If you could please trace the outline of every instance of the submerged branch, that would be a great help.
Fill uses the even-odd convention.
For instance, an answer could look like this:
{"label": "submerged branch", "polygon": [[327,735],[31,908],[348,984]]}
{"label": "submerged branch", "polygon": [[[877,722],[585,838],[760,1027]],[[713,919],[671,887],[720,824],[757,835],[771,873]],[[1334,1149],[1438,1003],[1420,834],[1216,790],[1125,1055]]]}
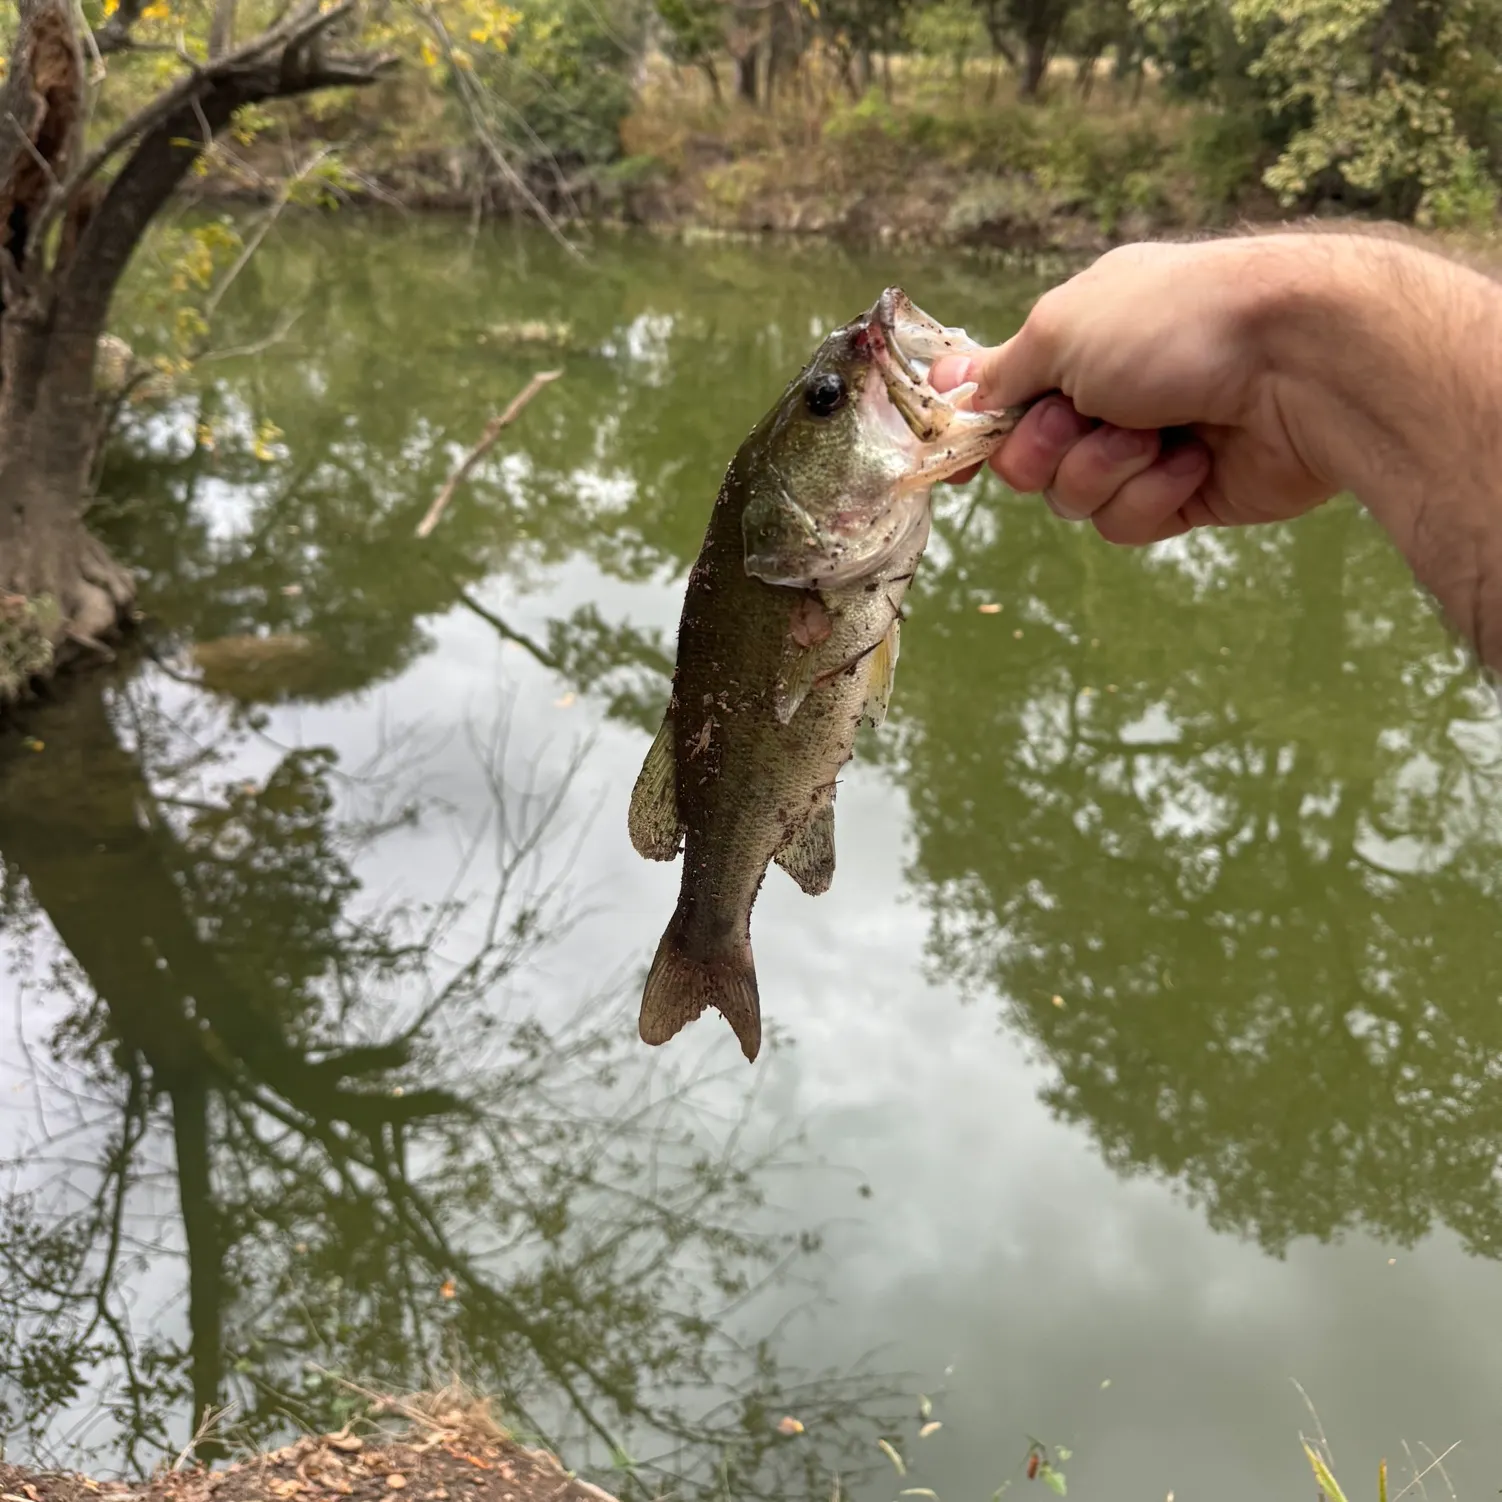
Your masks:
{"label": "submerged branch", "polygon": [[456,490],[480,460],[494,445],[500,434],[521,412],[543,386],[559,378],[563,372],[559,370],[537,372],[522,390],[500,414],[488,423],[479,441],[471,448],[451,474],[415,531],[416,538],[426,538],[433,531]]}

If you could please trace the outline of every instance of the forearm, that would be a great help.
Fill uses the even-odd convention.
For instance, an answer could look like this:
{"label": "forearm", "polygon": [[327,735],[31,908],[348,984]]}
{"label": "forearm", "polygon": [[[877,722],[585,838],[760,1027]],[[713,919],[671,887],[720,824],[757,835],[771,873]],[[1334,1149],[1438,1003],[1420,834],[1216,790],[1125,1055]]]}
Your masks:
{"label": "forearm", "polygon": [[1408,244],[1362,236],[1301,236],[1304,256],[1281,290],[1269,294],[1261,321],[1272,378],[1263,386],[1310,467],[1358,497],[1395,541],[1419,580],[1489,665],[1502,671],[1502,287],[1483,275]]}

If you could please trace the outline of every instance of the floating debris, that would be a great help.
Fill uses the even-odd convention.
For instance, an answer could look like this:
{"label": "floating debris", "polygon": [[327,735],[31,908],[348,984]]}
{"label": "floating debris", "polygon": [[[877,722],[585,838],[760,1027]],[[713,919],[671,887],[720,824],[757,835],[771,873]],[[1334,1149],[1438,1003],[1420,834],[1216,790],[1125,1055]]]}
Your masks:
{"label": "floating debris", "polygon": [[503,322],[491,325],[477,337],[477,342],[516,345],[567,346],[574,338],[572,325],[566,322],[535,319]]}
{"label": "floating debris", "polygon": [[788,1436],[794,1436],[805,1432],[805,1426],[798,1420],[791,1416],[785,1416],[778,1423],[776,1427],[781,1434]]}
{"label": "floating debris", "polygon": [[927,1438],[942,1428],[942,1421],[933,1420],[924,1424],[919,1432],[919,1438]]}
{"label": "floating debris", "polygon": [[906,1475],[906,1466],[901,1456],[888,1441],[882,1439],[877,1441],[878,1447],[888,1456],[899,1475]]}

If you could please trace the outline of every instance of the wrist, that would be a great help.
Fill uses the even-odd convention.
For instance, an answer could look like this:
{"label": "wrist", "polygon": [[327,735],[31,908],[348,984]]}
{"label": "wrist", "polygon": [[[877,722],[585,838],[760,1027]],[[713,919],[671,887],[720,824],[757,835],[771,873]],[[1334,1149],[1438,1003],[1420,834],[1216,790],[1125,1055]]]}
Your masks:
{"label": "wrist", "polygon": [[1262,379],[1273,384],[1280,414],[1311,470],[1335,489],[1354,491],[1369,506],[1395,501],[1405,489],[1459,479],[1452,467],[1475,453],[1478,433],[1493,427],[1502,363],[1491,351],[1502,353],[1502,293],[1492,282],[1425,249],[1400,241],[1357,234],[1308,233],[1267,236],[1248,269],[1241,298],[1246,341]]}
{"label": "wrist", "polygon": [[1502,457],[1502,289],[1487,277],[1413,244],[1374,236],[1314,233],[1270,238],[1267,264],[1247,300],[1267,394],[1302,461],[1335,491],[1352,491],[1391,536],[1418,578],[1486,660],[1502,667],[1502,592],[1487,580],[1502,580],[1502,504],[1496,492]]}

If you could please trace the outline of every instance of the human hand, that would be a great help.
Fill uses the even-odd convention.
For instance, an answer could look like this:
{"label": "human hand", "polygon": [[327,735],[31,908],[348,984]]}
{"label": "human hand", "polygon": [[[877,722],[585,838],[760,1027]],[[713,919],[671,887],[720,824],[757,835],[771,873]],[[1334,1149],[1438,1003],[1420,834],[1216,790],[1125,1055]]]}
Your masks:
{"label": "human hand", "polygon": [[[936,363],[930,379],[942,391],[971,379],[979,385],[970,405],[994,410],[1042,396],[988,462],[1015,491],[1043,494],[1053,512],[1067,520],[1089,520],[1107,541],[1142,546],[1203,526],[1229,526],[1288,519],[1312,508],[1343,489],[1335,447],[1321,430],[1322,403],[1292,370],[1281,369],[1268,339],[1301,296],[1316,295],[1320,278],[1340,277],[1339,248],[1330,236],[1273,235],[1194,244],[1137,244],[1111,251],[1077,276],[1045,294],[1013,339],[976,357],[953,356]],[[976,474],[974,468],[954,477],[959,484]]]}

